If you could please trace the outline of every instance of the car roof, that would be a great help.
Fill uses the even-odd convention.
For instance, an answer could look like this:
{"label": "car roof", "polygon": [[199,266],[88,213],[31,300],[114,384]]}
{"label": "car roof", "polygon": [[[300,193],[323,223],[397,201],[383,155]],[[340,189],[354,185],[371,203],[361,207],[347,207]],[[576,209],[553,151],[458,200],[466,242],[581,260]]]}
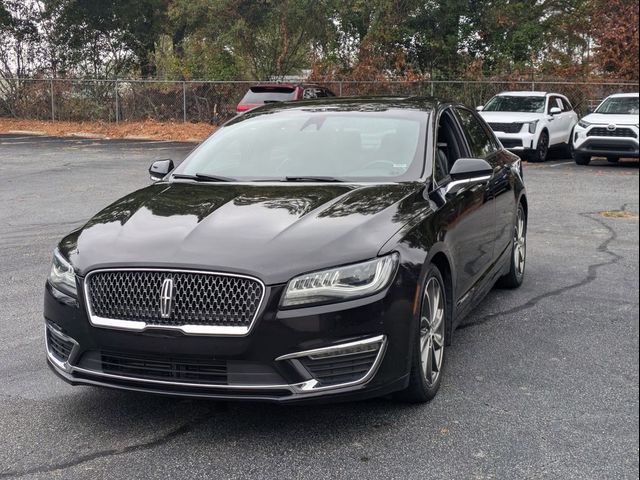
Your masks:
{"label": "car roof", "polygon": [[372,96],[350,97],[332,97],[298,101],[290,101],[269,103],[251,110],[243,115],[249,115],[267,113],[272,113],[276,111],[303,109],[312,107],[336,111],[358,111],[365,112],[382,111],[390,109],[403,109],[429,112],[445,104],[458,103],[454,102],[443,101],[429,97]]}
{"label": "car roof", "polygon": [[262,83],[252,84],[249,88],[260,87],[283,87],[287,88],[306,87],[321,87],[321,85],[314,83],[309,83],[305,82],[301,83],[283,82],[266,82]]}
{"label": "car roof", "polygon": [[637,93],[621,93],[613,94],[606,98],[614,98],[631,97],[629,98],[639,97],[639,93],[635,92]]}
{"label": "car roof", "polygon": [[551,95],[551,93],[540,91],[506,91],[498,94],[498,96],[513,96],[532,97],[530,96],[539,97],[543,97],[547,95]]}

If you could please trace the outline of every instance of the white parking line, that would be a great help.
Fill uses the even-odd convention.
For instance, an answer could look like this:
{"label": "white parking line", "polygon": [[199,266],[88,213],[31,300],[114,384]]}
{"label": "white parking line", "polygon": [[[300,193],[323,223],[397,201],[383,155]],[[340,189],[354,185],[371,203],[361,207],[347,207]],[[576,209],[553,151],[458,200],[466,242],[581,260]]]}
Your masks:
{"label": "white parking line", "polygon": [[571,161],[568,161],[570,162],[564,162],[552,165],[549,165],[550,168],[552,168],[560,166],[569,164],[573,164],[575,162]]}

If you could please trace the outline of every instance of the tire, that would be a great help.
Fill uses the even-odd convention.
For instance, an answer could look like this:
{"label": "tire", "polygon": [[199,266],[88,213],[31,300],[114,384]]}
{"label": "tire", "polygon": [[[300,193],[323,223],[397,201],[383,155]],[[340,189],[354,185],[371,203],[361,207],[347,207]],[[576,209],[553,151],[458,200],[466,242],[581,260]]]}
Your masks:
{"label": "tire", "polygon": [[572,130],[571,136],[569,140],[569,143],[563,145],[560,150],[561,159],[564,160],[573,158],[573,144],[572,139],[573,135],[573,131]]}
{"label": "tire", "polygon": [[[440,386],[446,361],[445,348],[447,341],[447,325],[450,314],[447,299],[447,293],[443,278],[438,268],[432,265],[427,273],[423,287],[420,315],[412,347],[412,355],[409,385],[406,389],[398,393],[397,397],[402,400],[413,403],[423,403],[432,400],[435,396]],[[430,354],[423,357],[423,351]],[[432,305],[437,305],[433,309]]]}
{"label": "tire", "polygon": [[563,154],[563,159],[572,159],[574,156],[574,148],[573,141],[575,130],[575,126],[571,131],[568,141],[564,146],[562,150]]}
{"label": "tire", "polygon": [[583,154],[575,152],[574,153],[574,160],[576,164],[581,165],[586,165],[590,164],[591,156],[587,154]]}
{"label": "tire", "polygon": [[607,157],[607,161],[611,163],[618,163],[619,161],[619,157]]}
{"label": "tire", "polygon": [[520,287],[523,281],[524,277],[526,262],[526,246],[527,220],[523,205],[519,204],[514,225],[514,233],[512,241],[512,252],[510,260],[510,268],[508,273],[500,278],[497,283],[497,287],[512,289]]}
{"label": "tire", "polygon": [[529,162],[545,162],[548,156],[549,152],[549,136],[547,131],[543,130],[540,135],[537,145],[536,150],[532,152],[529,156]]}

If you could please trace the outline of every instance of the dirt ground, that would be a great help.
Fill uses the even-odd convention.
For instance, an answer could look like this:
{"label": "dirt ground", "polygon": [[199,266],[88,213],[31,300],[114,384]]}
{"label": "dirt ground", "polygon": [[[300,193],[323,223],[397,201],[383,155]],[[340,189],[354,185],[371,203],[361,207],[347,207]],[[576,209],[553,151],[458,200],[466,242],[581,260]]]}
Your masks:
{"label": "dirt ground", "polygon": [[57,136],[70,136],[108,138],[147,138],[157,140],[192,141],[201,141],[215,130],[215,126],[205,123],[159,122],[155,121],[111,123],[95,122],[72,122],[31,120],[0,118],[0,133],[19,133],[42,134]]}

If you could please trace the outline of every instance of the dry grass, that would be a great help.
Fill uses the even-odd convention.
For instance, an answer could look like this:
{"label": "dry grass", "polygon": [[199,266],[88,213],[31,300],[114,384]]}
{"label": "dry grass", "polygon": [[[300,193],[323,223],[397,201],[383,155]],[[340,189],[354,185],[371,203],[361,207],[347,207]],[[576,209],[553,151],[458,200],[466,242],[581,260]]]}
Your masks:
{"label": "dry grass", "polygon": [[639,217],[636,213],[627,211],[619,210],[614,210],[612,211],[605,211],[601,212],[601,215],[608,218],[625,219],[634,219]]}
{"label": "dry grass", "polygon": [[150,121],[136,122],[107,123],[99,122],[74,122],[27,120],[18,119],[0,118],[0,133],[6,133],[14,131],[22,131],[57,136],[94,136],[104,138],[148,138],[158,140],[193,141],[201,141],[214,131],[216,127],[205,123],[187,123]]}

